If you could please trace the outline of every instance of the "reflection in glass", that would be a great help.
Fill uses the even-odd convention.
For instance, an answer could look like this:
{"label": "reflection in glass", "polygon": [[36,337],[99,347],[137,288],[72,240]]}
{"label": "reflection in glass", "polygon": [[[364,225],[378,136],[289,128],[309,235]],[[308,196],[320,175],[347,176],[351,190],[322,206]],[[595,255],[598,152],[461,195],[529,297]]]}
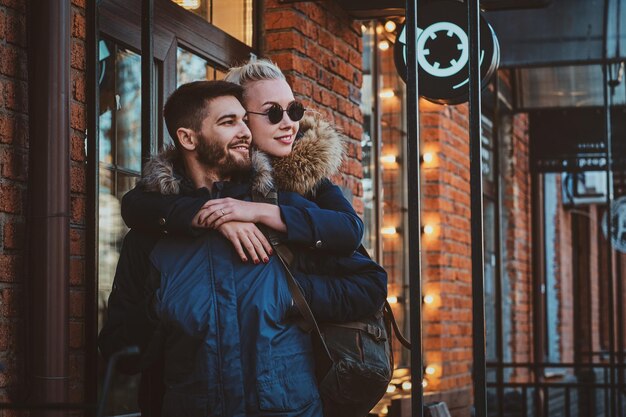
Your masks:
{"label": "reflection in glass", "polygon": [[253,36],[253,0],[171,0],[175,3],[195,14],[199,15],[204,19],[245,44],[252,46]]}
{"label": "reflection in glass", "polygon": [[[141,59],[139,55],[112,42],[101,40],[99,49],[100,74],[99,159],[98,232],[98,329],[101,329],[105,319],[107,302],[112,287],[122,242],[127,230],[121,216],[121,198],[136,182],[140,175],[141,167]],[[138,410],[136,389],[139,377],[129,377],[114,373],[109,400],[106,409],[108,414],[128,414]],[[102,383],[104,363],[99,363],[99,378]]]}
{"label": "reflection in glass", "polygon": [[374,43],[374,25],[370,23],[363,27],[363,80],[361,92],[361,103],[360,107],[363,117],[363,135],[361,140],[362,152],[363,180],[362,179],[364,214],[363,212],[364,230],[363,245],[372,256],[379,257],[377,246],[377,231],[379,227],[377,219],[378,214],[377,189],[377,178],[378,172],[376,166],[378,156],[376,132],[375,97],[373,96],[374,80],[372,72],[375,48]]}
{"label": "reflection in glass", "polygon": [[222,80],[225,76],[225,72],[221,71],[204,59],[192,53],[181,48],[178,48],[177,53],[177,87],[186,83],[199,80]]}

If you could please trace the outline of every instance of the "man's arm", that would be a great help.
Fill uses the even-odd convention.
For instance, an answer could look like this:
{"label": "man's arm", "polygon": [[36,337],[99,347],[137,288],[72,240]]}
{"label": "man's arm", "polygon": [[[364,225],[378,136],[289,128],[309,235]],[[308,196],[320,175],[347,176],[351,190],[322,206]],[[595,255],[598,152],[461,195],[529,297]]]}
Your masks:
{"label": "man's arm", "polygon": [[108,302],[106,319],[98,339],[98,344],[103,357],[107,360],[116,352],[128,346],[137,346],[140,350],[139,356],[124,358],[118,362],[118,369],[123,372],[132,374],[140,371],[150,364],[154,343],[158,336],[158,322],[152,310],[152,304],[156,288],[158,284],[158,278],[149,260],[149,255],[156,241],[156,237],[139,233],[131,230],[125,237],[117,267],[112,290]]}
{"label": "man's arm", "polygon": [[139,187],[135,187],[123,196],[122,203],[122,217],[128,228],[150,233],[171,233],[180,235],[195,236],[203,232],[193,227],[192,223],[194,218],[200,209],[210,198],[209,194],[198,193],[189,196],[177,194],[163,195],[157,192],[148,192]]}

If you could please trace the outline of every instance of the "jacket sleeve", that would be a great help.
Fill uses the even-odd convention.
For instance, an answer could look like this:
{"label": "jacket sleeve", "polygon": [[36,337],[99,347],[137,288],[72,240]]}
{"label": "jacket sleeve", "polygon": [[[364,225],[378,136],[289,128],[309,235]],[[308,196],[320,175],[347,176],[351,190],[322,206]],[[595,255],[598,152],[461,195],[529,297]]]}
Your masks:
{"label": "jacket sleeve", "polygon": [[293,204],[280,204],[281,215],[287,227],[287,241],[293,243],[346,255],[350,255],[358,248],[362,241],[364,229],[363,222],[343,195],[340,188],[325,179],[320,185],[312,201],[316,205],[300,206]]}
{"label": "jacket sleeve", "polygon": [[192,220],[204,203],[209,200],[209,196],[185,195],[163,195],[157,192],[148,192],[139,187],[135,187],[123,196],[121,211],[123,220],[129,228],[150,233],[171,233],[179,235],[196,236],[203,232],[191,226]]}
{"label": "jacket sleeve", "polygon": [[295,279],[300,285],[313,313],[318,321],[347,322],[356,320],[376,313],[382,307],[387,295],[387,275],[384,269],[375,262],[356,251],[351,257],[326,257],[316,256],[307,258],[305,265],[296,265],[293,271]]}
{"label": "jacket sleeve", "polygon": [[154,353],[153,347],[158,344],[158,322],[152,312],[152,304],[157,284],[154,279],[153,268],[150,263],[149,254],[156,238],[142,235],[132,230],[125,237],[116,271],[112,290],[108,300],[106,319],[98,338],[98,344],[103,357],[108,361],[112,355],[124,348],[136,345],[140,350],[140,354],[121,358],[117,361],[117,369],[122,372],[130,374],[138,372],[150,365],[150,359]]}

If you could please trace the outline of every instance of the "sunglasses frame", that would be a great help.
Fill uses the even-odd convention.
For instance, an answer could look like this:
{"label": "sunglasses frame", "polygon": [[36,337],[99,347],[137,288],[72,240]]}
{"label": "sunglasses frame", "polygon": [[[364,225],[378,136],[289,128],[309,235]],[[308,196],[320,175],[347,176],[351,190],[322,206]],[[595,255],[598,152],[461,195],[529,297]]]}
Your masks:
{"label": "sunglasses frame", "polygon": [[[301,102],[297,101],[293,101],[284,109],[280,105],[276,103],[272,104],[270,108],[265,112],[259,112],[247,111],[248,114],[254,114],[267,116],[269,122],[273,125],[278,124],[283,119],[283,115],[286,111],[288,117],[291,121],[296,122],[300,121],[303,117],[306,109]],[[302,109],[302,113],[300,117],[291,114],[291,112],[296,111],[300,111],[296,108],[298,107]],[[273,117],[275,120],[274,122]]]}

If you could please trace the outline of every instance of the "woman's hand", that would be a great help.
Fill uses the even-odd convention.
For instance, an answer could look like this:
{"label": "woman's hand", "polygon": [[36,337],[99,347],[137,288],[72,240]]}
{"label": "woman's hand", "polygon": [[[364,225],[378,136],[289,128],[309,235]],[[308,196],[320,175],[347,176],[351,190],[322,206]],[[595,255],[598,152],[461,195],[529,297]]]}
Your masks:
{"label": "woman's hand", "polygon": [[281,217],[279,207],[271,204],[250,202],[229,198],[217,199],[207,201],[201,208],[194,218],[192,224],[193,226],[217,229],[222,225],[228,222],[236,221],[240,222],[261,223],[280,232],[286,232],[286,226]]}
{"label": "woman's hand", "polygon": [[[254,223],[234,221],[229,221],[215,228],[221,233],[232,243],[236,251],[244,263],[249,259],[255,264],[262,262],[267,263],[272,252],[272,247],[266,238]],[[246,255],[246,251],[249,257]]]}

